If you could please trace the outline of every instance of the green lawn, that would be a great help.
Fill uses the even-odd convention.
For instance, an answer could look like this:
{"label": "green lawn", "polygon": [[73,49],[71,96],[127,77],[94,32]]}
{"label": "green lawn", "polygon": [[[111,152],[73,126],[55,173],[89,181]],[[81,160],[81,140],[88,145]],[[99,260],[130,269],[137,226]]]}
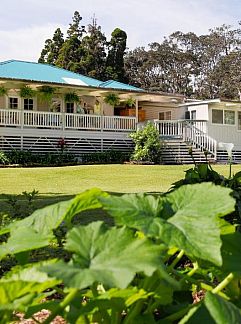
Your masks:
{"label": "green lawn", "polygon": [[[124,193],[129,192],[163,192],[168,190],[173,182],[178,180],[184,177],[184,171],[191,167],[190,165],[167,166],[161,165],[150,166],[146,165],[82,165],[82,166],[47,168],[4,168],[0,169],[0,192],[3,194],[20,194],[24,191],[31,191],[34,189],[38,190],[41,195],[53,196],[70,195],[74,195],[89,188],[97,187],[107,191]],[[228,171],[228,166],[224,165],[218,165],[213,168],[227,177]],[[233,172],[237,172],[241,169],[240,165],[233,165]]]}

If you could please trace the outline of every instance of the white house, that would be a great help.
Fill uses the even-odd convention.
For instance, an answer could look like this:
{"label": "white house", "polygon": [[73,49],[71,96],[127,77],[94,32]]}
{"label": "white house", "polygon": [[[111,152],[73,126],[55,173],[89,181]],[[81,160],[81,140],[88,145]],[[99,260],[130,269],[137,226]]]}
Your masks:
{"label": "white house", "polygon": [[[56,67],[44,64],[11,60],[0,63],[0,150],[10,150],[14,149],[29,150],[33,152],[54,152],[58,150],[59,139],[64,138],[69,152],[81,154],[112,149],[116,149],[124,151],[130,150],[133,144],[128,135],[137,128],[138,122],[143,122],[148,119],[159,118],[158,112],[160,107],[174,107],[183,101],[183,96],[146,92],[139,88],[111,80],[104,82]],[[120,98],[120,103],[114,107],[109,104],[105,103],[105,97],[114,94]],[[135,103],[135,107],[126,107],[125,101],[131,98]],[[41,95],[48,90],[47,100]],[[74,100],[77,96],[78,102]]]}
{"label": "white house", "polygon": [[[81,154],[112,149],[127,151],[131,149],[133,144],[128,135],[148,120],[153,121],[160,132],[160,137],[165,143],[163,151],[163,161],[169,163],[185,163],[192,162],[188,150],[191,146],[198,161],[204,161],[204,150],[209,152],[209,159],[219,162],[227,160],[227,155],[218,143],[232,142],[234,146],[234,162],[241,162],[241,102],[234,102],[217,99],[200,101],[196,100],[185,100],[183,95],[148,92],[130,85],[110,80],[104,82],[56,67],[44,64],[11,60],[0,63],[0,150],[30,150],[34,152],[54,152],[59,150],[58,143],[61,138],[65,139],[68,151],[77,154]],[[120,101],[117,105],[113,106],[105,102],[105,97],[118,95]],[[126,101],[131,98],[135,103],[134,107],[126,107]],[[48,90],[45,98],[41,95]]]}

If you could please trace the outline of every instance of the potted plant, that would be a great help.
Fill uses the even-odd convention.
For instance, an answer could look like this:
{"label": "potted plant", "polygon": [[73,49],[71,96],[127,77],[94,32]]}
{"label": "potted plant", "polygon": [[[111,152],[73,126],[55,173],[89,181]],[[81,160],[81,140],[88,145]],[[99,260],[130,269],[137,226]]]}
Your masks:
{"label": "potted plant", "polygon": [[3,96],[8,94],[8,91],[4,86],[0,86],[0,96]]}
{"label": "potted plant", "polygon": [[135,107],[135,103],[136,103],[135,99],[131,97],[129,97],[125,102],[126,107],[129,108],[134,108]]}
{"label": "potted plant", "polygon": [[52,100],[53,96],[55,92],[55,88],[54,88],[50,86],[45,85],[41,87],[38,90],[38,95],[43,102],[48,102],[49,104]]}
{"label": "potted plant", "polygon": [[36,91],[34,90],[30,87],[26,85],[20,88],[20,97],[25,98],[32,98],[36,95]]}
{"label": "potted plant", "polygon": [[80,101],[80,99],[78,95],[74,92],[68,92],[70,93],[66,93],[64,98],[65,102],[72,103],[79,103]]}
{"label": "potted plant", "polygon": [[104,102],[112,106],[115,106],[119,104],[120,103],[120,99],[118,95],[114,93],[111,93],[107,94],[104,98]]}

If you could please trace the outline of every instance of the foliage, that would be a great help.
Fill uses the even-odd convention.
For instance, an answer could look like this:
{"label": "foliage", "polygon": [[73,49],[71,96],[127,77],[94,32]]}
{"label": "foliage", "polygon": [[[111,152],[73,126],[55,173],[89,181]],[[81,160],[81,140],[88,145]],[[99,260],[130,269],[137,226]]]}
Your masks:
{"label": "foliage", "polygon": [[[44,323],[49,323],[59,314],[71,323],[169,323],[226,323],[235,324],[241,321],[240,303],[241,255],[240,250],[241,234],[235,231],[235,227],[222,219],[234,210],[235,202],[230,189],[208,183],[183,186],[164,196],[140,194],[131,194],[120,196],[113,196],[95,189],[84,192],[72,199],[36,211],[28,217],[1,228],[0,235],[7,235],[5,243],[0,246],[0,257],[4,260],[8,255],[15,256],[19,265],[13,268],[0,279],[0,323],[7,323],[13,320],[13,312],[24,312],[27,319],[42,309],[49,309],[52,313]],[[57,258],[43,262],[29,263],[28,255],[56,242],[53,233],[64,221],[67,231],[64,247],[69,256],[65,261]],[[76,214],[89,209],[94,210],[101,207],[115,220],[115,226],[109,227],[102,222],[94,222],[84,226],[74,225],[73,220]],[[193,295],[202,290],[206,290],[203,299],[193,303]],[[63,295],[63,300],[47,300],[57,291]]]}
{"label": "foliage", "polygon": [[59,55],[60,49],[62,48],[64,41],[64,36],[60,28],[57,28],[55,31],[52,39],[48,39],[45,41],[45,45],[41,52],[40,57],[38,61],[40,63],[46,63],[50,64],[55,65]]}
{"label": "foliage", "polygon": [[130,135],[130,136],[135,144],[135,147],[134,152],[131,158],[132,160],[137,161],[160,163],[161,157],[161,142],[159,136],[159,132],[151,122],[148,122],[145,126],[144,128],[138,130]]}
{"label": "foliage", "polygon": [[72,154],[65,152],[57,153],[49,153],[41,154],[33,153],[30,151],[11,150],[13,151],[7,152],[4,154],[7,159],[5,163],[6,164],[19,164],[23,166],[45,165],[59,165],[67,163],[70,163],[75,164],[76,162],[76,157]]}
{"label": "foliage", "polygon": [[104,102],[112,106],[116,106],[120,103],[120,99],[118,95],[114,93],[108,93],[104,98]]}
{"label": "foliage", "polygon": [[125,101],[125,104],[126,106],[131,108],[135,106],[136,102],[134,98],[130,97]]}
{"label": "foliage", "polygon": [[127,81],[125,74],[124,65],[124,55],[126,50],[126,46],[127,36],[126,32],[118,28],[115,28],[111,35],[111,39],[109,43],[109,49],[106,64],[106,78],[109,79],[117,80],[123,82]]}
{"label": "foliage", "polygon": [[240,85],[239,70],[240,72],[240,57],[241,49],[240,26],[237,28],[227,25],[223,25],[210,30],[208,34],[198,36],[191,31],[185,33],[177,31],[164,38],[164,41],[160,43],[156,42],[150,44],[148,49],[141,47],[128,52],[125,58],[125,68],[130,83],[148,90],[169,92],[183,94],[188,97],[203,98],[214,98],[222,96],[231,99],[239,99]]}
{"label": "foliage", "polygon": [[36,91],[34,90],[30,87],[26,85],[20,88],[20,97],[25,98],[32,98],[36,95]]}
{"label": "foliage", "polygon": [[49,104],[50,103],[52,99],[55,92],[55,88],[54,88],[50,86],[44,85],[39,88],[37,93],[41,100],[45,102],[46,100]]}
{"label": "foliage", "polygon": [[78,95],[74,92],[68,92],[70,93],[66,93],[64,97],[65,102],[74,103],[79,103],[80,101],[80,99]]}
{"label": "foliage", "polygon": [[2,151],[0,151],[0,164],[6,165],[10,163],[8,156]]}
{"label": "foliage", "polygon": [[4,96],[8,94],[8,90],[3,86],[0,86],[0,97]]}
{"label": "foliage", "polygon": [[126,81],[124,66],[124,58],[126,47],[126,40],[127,36],[125,32],[117,28],[112,33],[110,42],[107,40],[99,25],[97,25],[97,20],[93,17],[90,24],[86,27],[82,23],[82,18],[79,12],[75,11],[72,19],[72,23],[68,27],[66,40],[60,28],[56,29],[52,39],[48,39],[45,41],[45,45],[40,55],[39,62],[44,63],[52,64],[68,70],[104,80],[113,79],[121,81]]}
{"label": "foliage", "polygon": [[125,152],[112,150],[108,150],[110,151],[99,152],[88,154],[83,155],[82,158],[82,162],[85,163],[99,163],[103,164],[110,163],[123,163],[130,160],[130,154]]}

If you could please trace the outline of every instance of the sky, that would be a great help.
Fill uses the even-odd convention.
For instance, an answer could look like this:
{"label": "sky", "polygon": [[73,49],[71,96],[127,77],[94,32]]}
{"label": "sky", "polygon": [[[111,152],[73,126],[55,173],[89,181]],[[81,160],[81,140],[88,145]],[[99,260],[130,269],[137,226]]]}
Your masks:
{"label": "sky", "polygon": [[193,32],[199,35],[208,33],[208,29],[226,24],[237,27],[241,16],[241,6],[238,0],[138,0],[47,0],[1,0],[0,31],[0,62],[6,60],[13,59],[37,62],[41,51],[47,38],[52,38],[55,29],[60,27],[65,33],[72,18],[74,11],[78,10],[83,18],[83,25],[87,25],[91,22],[91,18],[95,16],[105,35],[110,38],[111,32],[117,27],[126,31],[128,38],[127,45],[130,50],[140,46],[147,47],[149,43],[156,42],[162,42],[165,37],[178,30],[185,32]]}

